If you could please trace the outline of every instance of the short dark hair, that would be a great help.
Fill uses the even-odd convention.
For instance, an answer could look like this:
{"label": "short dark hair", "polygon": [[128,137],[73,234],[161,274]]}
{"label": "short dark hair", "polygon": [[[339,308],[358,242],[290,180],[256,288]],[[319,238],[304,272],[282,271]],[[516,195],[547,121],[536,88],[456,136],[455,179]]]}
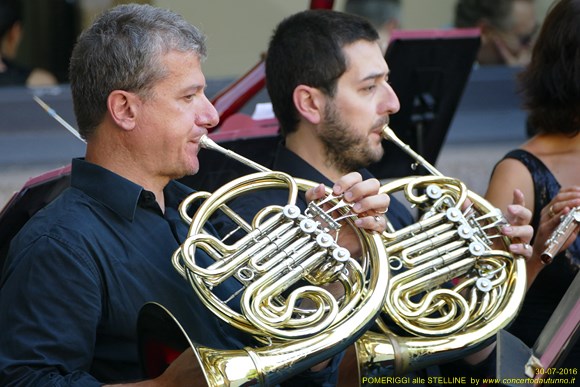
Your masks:
{"label": "short dark hair", "polygon": [[529,123],[536,132],[549,133],[562,133],[574,135],[580,132],[580,0],[561,0],[553,5],[545,20],[533,49],[531,62],[519,77],[521,91],[523,96],[524,106],[529,112]]}
{"label": "short dark hair", "polygon": [[293,15],[283,20],[275,30],[269,44],[266,60],[266,83],[273,108],[280,125],[280,131],[283,136],[296,130],[299,116],[293,102],[293,89],[302,84],[317,88],[330,96],[334,95],[337,80],[348,69],[342,47],[360,40],[378,41],[379,35],[368,20],[359,16],[330,10],[306,10]]}

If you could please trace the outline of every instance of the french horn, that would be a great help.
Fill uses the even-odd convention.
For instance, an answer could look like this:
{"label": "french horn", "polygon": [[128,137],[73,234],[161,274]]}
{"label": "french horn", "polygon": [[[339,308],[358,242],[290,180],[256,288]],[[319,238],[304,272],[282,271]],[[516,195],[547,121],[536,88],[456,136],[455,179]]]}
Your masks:
{"label": "french horn", "polygon": [[[229,324],[253,336],[264,345],[236,350],[216,350],[189,342],[210,386],[274,385],[348,348],[356,351],[356,369],[347,369],[350,380],[342,377],[346,367],[341,369],[341,385],[359,385],[365,376],[402,375],[410,371],[464,357],[487,343],[516,316],[525,293],[526,284],[524,259],[508,252],[510,240],[498,231],[506,222],[500,211],[478,195],[468,190],[461,181],[445,176],[398,139],[389,127],[384,126],[383,137],[394,142],[430,172],[431,176],[411,176],[383,184],[379,191],[391,195],[401,195],[422,214],[417,222],[397,231],[391,225],[380,235],[355,228],[362,250],[362,257],[352,258],[337,242],[336,235],[344,223],[351,226],[353,215],[344,201],[327,190],[330,211],[321,203],[312,203],[304,213],[295,208],[297,193],[313,187],[314,183],[270,170],[216,144],[205,136],[202,141],[203,148],[216,150],[259,171],[232,181],[212,193],[198,192],[187,198],[180,206],[181,217],[189,224],[189,237],[173,255],[173,263],[178,272],[189,281],[194,291],[211,311]],[[287,206],[268,205],[248,224],[226,204],[242,194],[270,188],[288,189]],[[216,238],[203,229],[216,212],[224,212],[246,235],[230,244]],[[224,299],[213,291],[229,277],[241,282],[239,308],[231,308],[228,303],[236,294]],[[216,261],[208,267],[200,267],[195,260],[196,249],[202,249]],[[344,291],[339,297],[326,290],[327,286],[338,283]],[[188,215],[190,206],[203,200],[193,216]]]}
{"label": "french horn", "polygon": [[382,236],[392,274],[382,314],[377,321],[378,328],[368,332],[355,343],[359,382],[351,380],[350,385],[359,384],[365,377],[403,375],[411,371],[463,358],[492,341],[496,333],[514,319],[524,298],[526,286],[525,259],[508,252],[511,241],[500,233],[500,227],[508,224],[500,210],[467,188],[460,180],[445,176],[398,138],[388,126],[383,127],[383,137],[402,149],[428,171],[430,175],[401,178],[384,184],[379,191],[387,194],[402,196],[410,206],[418,209],[420,217],[417,222],[396,231],[390,224]]}
{"label": "french horn", "polygon": [[[213,313],[232,326],[252,336],[263,345],[235,350],[217,350],[190,343],[210,386],[274,385],[339,353],[368,330],[382,309],[389,282],[388,260],[380,235],[354,227],[355,214],[350,211],[350,205],[327,189],[327,196],[324,200],[310,203],[304,212],[295,205],[298,193],[319,185],[309,181],[293,178],[285,173],[272,171],[219,146],[207,137],[201,140],[202,147],[217,150],[260,171],[231,181],[212,193],[196,192],[179,205],[181,216],[189,225],[188,237],[171,258],[177,271],[188,280],[196,294]],[[288,191],[287,205],[267,205],[249,224],[227,206],[230,201],[243,194],[271,188],[280,188]],[[209,219],[218,213],[227,215],[246,234],[232,243],[217,238],[204,230]],[[340,231],[351,226],[363,251],[360,257],[351,257],[349,251],[340,245]],[[240,283],[239,294],[221,294],[216,291],[222,282],[233,279]],[[196,262],[196,253],[200,248],[215,261],[205,268]],[[194,204],[200,204],[193,216],[187,215]],[[240,301],[235,306],[231,301],[237,297]]]}

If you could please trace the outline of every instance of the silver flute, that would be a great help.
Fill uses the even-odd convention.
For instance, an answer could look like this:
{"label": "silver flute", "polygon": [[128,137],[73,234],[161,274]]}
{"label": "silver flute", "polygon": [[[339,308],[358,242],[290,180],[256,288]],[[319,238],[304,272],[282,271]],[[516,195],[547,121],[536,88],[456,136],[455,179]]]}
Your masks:
{"label": "silver flute", "polygon": [[575,207],[566,215],[561,217],[561,221],[557,228],[553,232],[546,242],[546,248],[541,255],[541,259],[543,263],[547,264],[551,263],[555,255],[557,255],[560,250],[561,246],[580,226],[580,207]]}

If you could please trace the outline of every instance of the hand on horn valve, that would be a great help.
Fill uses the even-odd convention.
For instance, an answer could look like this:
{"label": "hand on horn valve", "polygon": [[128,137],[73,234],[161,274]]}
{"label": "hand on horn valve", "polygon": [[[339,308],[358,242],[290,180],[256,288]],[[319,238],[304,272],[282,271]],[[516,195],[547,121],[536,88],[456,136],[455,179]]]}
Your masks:
{"label": "hand on horn valve", "polygon": [[[363,181],[361,175],[357,172],[353,172],[343,176],[337,180],[332,188],[334,196],[338,196],[342,195],[344,201],[352,205],[350,210],[359,216],[355,221],[356,226],[371,231],[383,232],[386,228],[387,222],[385,215],[388,209],[391,200],[387,194],[379,194],[380,182],[376,179],[368,179]],[[360,247],[358,239],[353,231],[349,227],[345,227],[340,230],[339,244],[350,251],[353,256],[357,256],[360,252]],[[306,192],[306,199],[309,201],[321,199],[326,196],[324,187],[321,183],[320,185],[311,189]]]}

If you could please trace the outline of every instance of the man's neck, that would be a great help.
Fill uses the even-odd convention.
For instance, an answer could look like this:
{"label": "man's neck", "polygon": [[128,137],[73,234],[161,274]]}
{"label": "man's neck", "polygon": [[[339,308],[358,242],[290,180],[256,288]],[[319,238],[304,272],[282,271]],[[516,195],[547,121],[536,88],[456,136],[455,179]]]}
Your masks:
{"label": "man's neck", "polygon": [[336,169],[334,165],[328,162],[325,149],[323,145],[318,138],[314,136],[314,131],[303,130],[294,132],[286,136],[285,141],[286,147],[304,160],[332,182],[336,181],[345,174]]}
{"label": "man's neck", "polygon": [[164,202],[164,194],[163,190],[169,181],[167,178],[161,178],[147,173],[146,166],[140,164],[131,154],[127,149],[120,147],[109,147],[101,144],[97,145],[90,140],[87,145],[87,149],[85,157],[86,161],[100,166],[114,173],[123,177],[132,182],[141,186],[145,189],[154,193],[158,204],[163,212],[165,207]]}

